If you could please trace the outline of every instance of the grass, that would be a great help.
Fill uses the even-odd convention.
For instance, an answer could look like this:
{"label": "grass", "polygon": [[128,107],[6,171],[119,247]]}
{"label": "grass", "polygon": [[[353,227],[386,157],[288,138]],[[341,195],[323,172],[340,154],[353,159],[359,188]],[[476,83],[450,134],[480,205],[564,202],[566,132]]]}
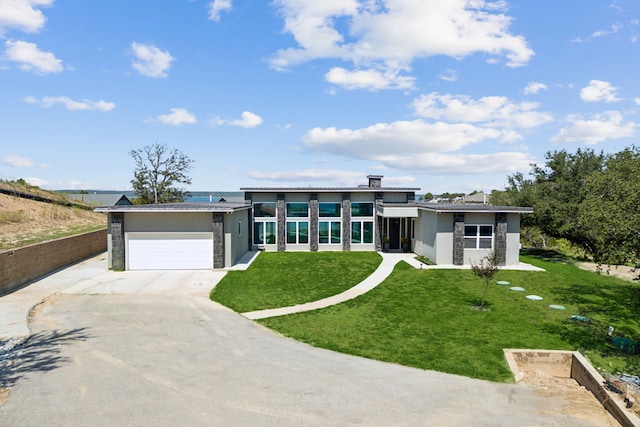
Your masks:
{"label": "grass", "polygon": [[45,233],[31,234],[27,234],[19,236],[12,242],[0,237],[0,250],[5,250],[12,249],[38,243],[81,234],[99,230],[106,228],[104,224],[100,225],[95,225],[69,228],[61,230],[52,229]]}
{"label": "grass", "polygon": [[337,294],[356,285],[372,273],[381,262],[381,256],[374,252],[355,252],[279,253],[263,252],[246,271],[230,271],[212,291],[210,295],[211,299],[227,306],[238,312],[246,312],[256,310],[283,307],[317,300]]}
{"label": "grass", "polygon": [[[350,354],[416,367],[500,382],[511,382],[512,376],[503,357],[503,348],[524,348],[580,350],[597,365],[611,372],[620,371],[638,375],[640,356],[625,355],[610,345],[610,339],[606,334],[609,325],[616,327],[615,335],[640,341],[640,288],[636,284],[578,269],[556,254],[541,252],[522,257],[522,261],[545,268],[547,272],[500,271],[496,278],[527,289],[525,293],[511,291],[506,287],[492,285],[488,295],[490,311],[482,312],[470,308],[480,300],[482,282],[469,270],[417,270],[404,263],[398,264],[390,277],[378,287],[363,296],[339,305],[316,311],[261,320],[262,324],[283,334],[312,345]],[[247,272],[233,272],[223,287],[212,292],[212,297],[238,311],[289,305],[311,299],[313,292],[327,296],[321,289],[307,290],[308,285],[318,279],[317,288],[334,285],[335,278],[343,278],[350,256],[365,255],[339,253],[315,262],[314,258],[325,254],[262,254]],[[586,323],[568,320],[573,313],[588,316],[592,322]],[[529,294],[541,295],[544,301],[530,301],[524,297]],[[548,304],[563,304],[566,311],[551,310]],[[310,282],[303,282],[303,276],[314,277]],[[232,299],[221,295],[235,294]]]}

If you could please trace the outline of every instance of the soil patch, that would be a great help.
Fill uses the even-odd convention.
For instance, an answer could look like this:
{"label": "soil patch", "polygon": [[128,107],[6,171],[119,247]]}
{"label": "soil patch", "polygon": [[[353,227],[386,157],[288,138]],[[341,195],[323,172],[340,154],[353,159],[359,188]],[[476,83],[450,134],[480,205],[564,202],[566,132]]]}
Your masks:
{"label": "soil patch", "polygon": [[624,280],[637,282],[636,278],[640,275],[640,271],[632,267],[618,265],[610,266],[602,265],[599,269],[597,264],[593,263],[585,262],[580,262],[575,264],[582,269],[595,272],[599,272],[605,275],[610,275]]}

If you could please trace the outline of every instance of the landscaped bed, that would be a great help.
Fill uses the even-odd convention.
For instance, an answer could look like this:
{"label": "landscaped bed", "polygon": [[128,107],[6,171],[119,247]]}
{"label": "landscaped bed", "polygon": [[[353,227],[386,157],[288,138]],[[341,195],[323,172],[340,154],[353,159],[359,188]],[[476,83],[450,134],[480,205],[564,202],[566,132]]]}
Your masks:
{"label": "landscaped bed", "polygon": [[[500,271],[495,279],[526,288],[526,293],[509,291],[508,287],[492,285],[487,296],[490,310],[486,312],[470,309],[481,297],[481,282],[468,270],[417,270],[401,262],[386,281],[365,295],[339,305],[316,311],[262,320],[262,324],[301,341],[342,352],[422,368],[496,381],[509,382],[514,380],[504,359],[503,348],[524,348],[578,350],[584,353],[595,365],[612,372],[620,371],[637,375],[640,368],[640,356],[627,354],[611,345],[611,337],[607,336],[609,325],[614,327],[614,336],[623,336],[637,341],[640,336],[640,287],[636,284],[582,270],[559,259],[545,260],[539,256],[527,256],[521,260],[544,268],[547,272],[513,271]],[[271,259],[264,257],[250,274],[267,282],[273,280],[280,284],[276,293],[294,292],[300,270],[289,272],[287,257],[302,255],[312,256],[321,254],[287,254]],[[317,269],[309,265],[305,274],[322,277],[325,283],[332,283],[329,276],[340,277],[340,267],[333,268],[319,264]],[[259,303],[251,307],[233,308],[239,311],[266,308]],[[571,320],[569,316],[578,314],[588,318],[589,322]],[[535,294],[544,298],[540,301],[526,299],[525,294]],[[240,271],[234,279],[238,284],[247,282]],[[549,304],[562,304],[566,310],[549,309]],[[283,264],[274,269],[266,262],[277,261]],[[261,288],[249,286],[259,296]],[[273,274],[272,279],[265,278],[265,274]],[[340,256],[353,254],[335,254],[337,260]],[[254,298],[246,293],[246,300]]]}

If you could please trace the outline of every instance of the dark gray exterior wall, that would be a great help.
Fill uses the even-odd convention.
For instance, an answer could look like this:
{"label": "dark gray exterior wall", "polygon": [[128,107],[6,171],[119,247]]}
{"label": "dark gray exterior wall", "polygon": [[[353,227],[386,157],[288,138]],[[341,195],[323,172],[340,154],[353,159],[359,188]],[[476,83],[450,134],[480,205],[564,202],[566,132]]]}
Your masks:
{"label": "dark gray exterior wall", "polygon": [[220,213],[214,213],[212,221],[213,225],[213,243],[214,247],[213,258],[213,269],[221,268],[225,268],[225,247],[224,224],[224,214]]}
{"label": "dark gray exterior wall", "polygon": [[494,250],[497,257],[498,265],[502,266],[506,265],[507,247],[507,213],[495,213],[495,235]]}
{"label": "dark gray exterior wall", "polygon": [[454,213],[453,220],[454,220],[453,241],[453,265],[464,265],[464,229],[465,213]]}

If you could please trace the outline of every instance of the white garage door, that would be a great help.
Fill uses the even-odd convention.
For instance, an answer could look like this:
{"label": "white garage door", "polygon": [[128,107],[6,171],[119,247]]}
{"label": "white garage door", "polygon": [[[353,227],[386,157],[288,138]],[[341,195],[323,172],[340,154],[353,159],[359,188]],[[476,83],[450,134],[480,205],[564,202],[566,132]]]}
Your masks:
{"label": "white garage door", "polygon": [[157,270],[180,269],[213,269],[213,233],[126,233],[127,250],[126,257],[129,270]]}

